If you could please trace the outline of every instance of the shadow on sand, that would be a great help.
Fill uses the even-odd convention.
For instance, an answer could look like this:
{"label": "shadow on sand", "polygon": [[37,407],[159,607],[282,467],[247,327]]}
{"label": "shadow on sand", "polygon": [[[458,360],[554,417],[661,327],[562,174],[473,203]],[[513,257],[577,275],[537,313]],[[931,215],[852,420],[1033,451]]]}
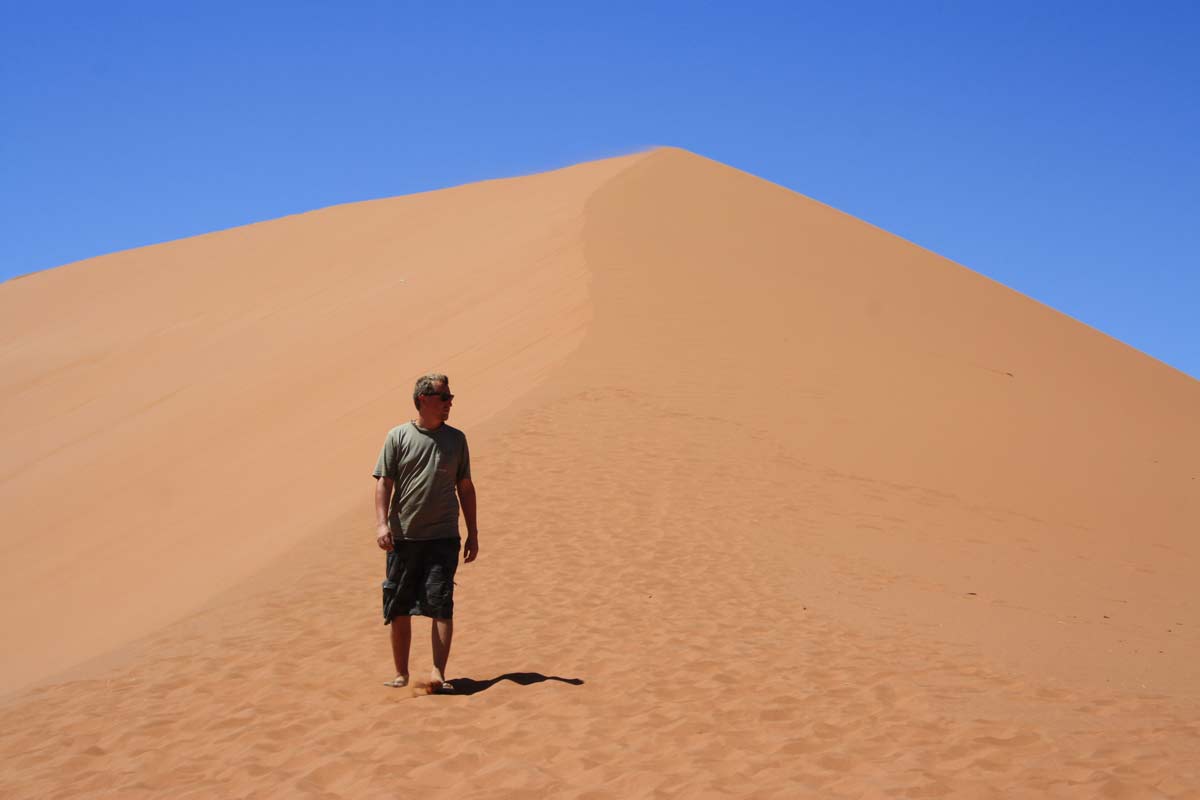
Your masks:
{"label": "shadow on sand", "polygon": [[575,678],[564,678],[556,676],[548,676],[534,672],[518,672],[514,673],[507,673],[491,679],[482,681],[463,677],[458,677],[451,679],[455,688],[454,695],[472,695],[487,689],[502,681],[509,681],[525,686],[548,681],[556,681],[576,686],[584,684],[583,680]]}

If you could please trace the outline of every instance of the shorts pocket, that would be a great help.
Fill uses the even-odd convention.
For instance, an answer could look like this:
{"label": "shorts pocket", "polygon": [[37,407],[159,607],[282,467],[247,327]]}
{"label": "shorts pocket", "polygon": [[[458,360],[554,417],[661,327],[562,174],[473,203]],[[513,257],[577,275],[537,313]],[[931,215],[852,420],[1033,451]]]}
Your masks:
{"label": "shorts pocket", "polygon": [[393,609],[395,604],[397,592],[399,584],[390,580],[384,580],[382,583],[382,610],[385,624],[389,622],[394,614]]}

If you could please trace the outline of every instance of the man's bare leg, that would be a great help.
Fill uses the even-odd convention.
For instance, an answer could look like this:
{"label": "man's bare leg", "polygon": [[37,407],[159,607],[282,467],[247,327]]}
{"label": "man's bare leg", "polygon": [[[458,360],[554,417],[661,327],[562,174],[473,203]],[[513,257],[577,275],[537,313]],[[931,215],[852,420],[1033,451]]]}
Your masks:
{"label": "man's bare leg", "polygon": [[401,687],[407,684],[409,677],[409,657],[411,642],[411,616],[398,615],[392,619],[390,634],[394,663],[396,670],[396,679],[392,682],[393,686]]}
{"label": "man's bare leg", "polygon": [[431,685],[436,691],[445,681],[445,673],[452,642],[453,632],[453,619],[433,619],[431,627],[431,641],[434,666],[431,676]]}

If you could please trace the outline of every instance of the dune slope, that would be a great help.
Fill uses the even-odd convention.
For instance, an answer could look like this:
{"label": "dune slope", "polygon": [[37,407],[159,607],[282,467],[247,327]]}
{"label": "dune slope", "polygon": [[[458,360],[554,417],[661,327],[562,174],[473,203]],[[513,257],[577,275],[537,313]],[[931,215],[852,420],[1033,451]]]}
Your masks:
{"label": "dune slope", "polygon": [[[413,377],[435,366],[463,376],[455,386],[476,398],[461,418],[467,425],[512,402],[578,344],[588,320],[587,275],[579,243],[584,197],[624,163],[618,160],[521,180],[491,182],[425,195],[349,205],[96,259],[9,282],[0,290],[4,398],[1,500],[3,623],[21,647],[3,664],[6,685],[19,685],[78,663],[175,619],[282,556],[292,544],[369,495],[371,462],[384,427],[407,418]],[[66,620],[84,621],[68,636],[61,629]]]}

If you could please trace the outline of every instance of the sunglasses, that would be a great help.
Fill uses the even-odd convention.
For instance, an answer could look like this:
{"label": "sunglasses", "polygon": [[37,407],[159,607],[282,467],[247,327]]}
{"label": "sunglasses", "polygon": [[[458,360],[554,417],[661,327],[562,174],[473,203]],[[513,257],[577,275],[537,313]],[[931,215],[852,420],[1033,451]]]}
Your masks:
{"label": "sunglasses", "polygon": [[424,392],[421,396],[434,397],[438,397],[444,402],[448,402],[453,400],[455,396],[448,392]]}

